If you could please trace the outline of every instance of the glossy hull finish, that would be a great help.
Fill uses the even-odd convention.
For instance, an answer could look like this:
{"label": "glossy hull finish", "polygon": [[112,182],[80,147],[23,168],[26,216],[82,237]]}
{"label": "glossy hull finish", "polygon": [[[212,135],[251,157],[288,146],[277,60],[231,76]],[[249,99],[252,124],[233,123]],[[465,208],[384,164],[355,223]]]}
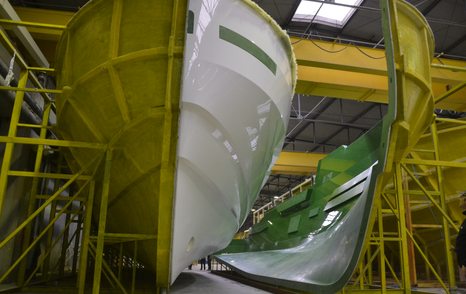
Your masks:
{"label": "glossy hull finish", "polygon": [[250,3],[238,0],[218,1],[208,1],[192,0],[189,6],[193,28],[192,33],[188,32],[186,40],[177,167],[172,258],[172,279],[194,260],[226,247],[247,216],[282,146],[287,124],[294,80],[294,70],[290,53],[282,40],[277,27],[270,25],[271,20]]}
{"label": "glossy hull finish", "polygon": [[[59,131],[66,140],[106,143],[113,151],[106,232],[155,235],[156,239],[139,242],[138,256],[142,262],[156,273],[158,287],[167,287],[191,261],[225,247],[246,217],[267,176],[282,145],[295,83],[295,65],[290,43],[285,33],[251,1],[228,0],[212,1],[188,1],[96,0],[88,3],[71,21],[64,33],[58,51],[58,84],[66,93],[57,99]],[[68,160],[76,170],[98,155],[89,150],[73,149]]]}
{"label": "glossy hull finish", "polygon": [[235,241],[218,257],[221,262],[225,263],[250,278],[288,288],[315,293],[336,293],[346,284],[354,271],[368,237],[374,200],[381,192],[383,188],[392,178],[392,165],[405,156],[415,144],[432,121],[433,103],[430,81],[430,63],[433,53],[433,35],[421,14],[413,7],[403,1],[388,1],[382,0],[384,14],[384,35],[390,80],[389,112],[380,123],[349,146],[342,146],[327,156],[319,162],[315,185],[309,190],[267,212],[263,220],[254,226],[248,239]]}

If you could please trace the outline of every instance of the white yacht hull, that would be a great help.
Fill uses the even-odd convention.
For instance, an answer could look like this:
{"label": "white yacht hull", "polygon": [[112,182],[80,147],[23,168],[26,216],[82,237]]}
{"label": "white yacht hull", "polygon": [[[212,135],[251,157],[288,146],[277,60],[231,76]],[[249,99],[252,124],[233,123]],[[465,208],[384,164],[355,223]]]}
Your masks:
{"label": "white yacht hull", "polygon": [[233,0],[213,1],[191,0],[189,6],[193,26],[192,33],[188,31],[185,47],[176,179],[172,242],[171,277],[172,283],[182,270],[194,260],[217,251],[226,247],[247,216],[266,179],[275,160],[281,150],[286,130],[295,79],[294,61],[287,45],[281,40],[286,38],[275,23],[249,1]]}

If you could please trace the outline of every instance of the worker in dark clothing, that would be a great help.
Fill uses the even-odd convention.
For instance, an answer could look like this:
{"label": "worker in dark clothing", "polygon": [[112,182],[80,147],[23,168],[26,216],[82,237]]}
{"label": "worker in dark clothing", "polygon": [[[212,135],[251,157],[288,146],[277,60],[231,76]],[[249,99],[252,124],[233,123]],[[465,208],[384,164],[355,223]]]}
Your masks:
{"label": "worker in dark clothing", "polygon": [[[456,241],[456,248],[455,246],[456,251],[459,270],[459,280],[462,284],[466,282],[466,219],[462,222]],[[466,216],[466,193],[462,193],[464,194],[460,198],[460,207]]]}
{"label": "worker in dark clothing", "polygon": [[201,265],[201,270],[206,270],[206,257],[202,257],[199,261],[199,262]]}
{"label": "worker in dark clothing", "polygon": [[212,259],[211,255],[208,255],[207,257],[207,261],[208,269],[210,272],[212,264]]}

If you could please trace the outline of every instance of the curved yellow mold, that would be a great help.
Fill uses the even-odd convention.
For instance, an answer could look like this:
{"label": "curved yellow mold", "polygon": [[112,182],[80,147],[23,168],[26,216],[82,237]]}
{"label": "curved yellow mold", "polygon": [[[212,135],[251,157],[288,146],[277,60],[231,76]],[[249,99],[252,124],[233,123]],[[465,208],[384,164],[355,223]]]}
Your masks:
{"label": "curved yellow mold", "polygon": [[[68,140],[106,143],[113,151],[107,225],[107,231],[157,235],[157,240],[141,242],[138,253],[156,273],[158,286],[167,288],[169,281],[169,256],[171,236],[175,157],[178,125],[180,86],[185,33],[186,1],[124,1],[120,0],[106,1],[90,1],[70,22],[63,34],[58,50],[57,66],[59,87],[64,89],[65,94],[57,99],[58,127],[61,135]],[[79,168],[96,155],[87,150],[72,149],[72,167]],[[128,223],[127,218],[133,219]]]}
{"label": "curved yellow mold", "polygon": [[391,127],[386,158],[386,172],[390,171],[394,161],[398,161],[403,158],[416,143],[432,121],[433,105],[433,98],[431,86],[431,79],[430,66],[434,50],[434,43],[433,34],[427,22],[420,12],[411,5],[404,1],[387,1],[382,1],[384,11],[388,9],[388,17],[391,22],[384,24],[385,36],[390,35],[392,40],[386,42],[387,67],[389,74],[389,111],[388,116],[392,117]]}
{"label": "curved yellow mold", "polygon": [[[166,288],[193,259],[209,254],[225,246],[247,214],[261,187],[276,152],[280,151],[296,78],[296,67],[289,39],[274,21],[249,0],[191,1],[188,13],[187,1],[96,0],[90,2],[71,20],[60,41],[57,60],[58,83],[65,93],[57,99],[58,128],[64,139],[107,144],[111,152],[110,189],[105,231],[111,233],[146,235],[146,240],[138,243],[138,258],[155,274],[158,288]],[[98,154],[86,150],[72,149],[69,160],[73,170],[81,167]],[[223,205],[214,206],[215,217],[201,218],[197,214],[188,222],[185,217],[193,210],[203,212],[210,203]],[[253,173],[237,186],[231,176]],[[251,27],[259,32],[260,38],[250,40],[241,34],[251,33]],[[221,186],[225,193],[214,192],[221,180]],[[216,165],[202,166],[208,160]],[[232,182],[230,191],[223,186]],[[103,230],[99,224],[99,238]]]}

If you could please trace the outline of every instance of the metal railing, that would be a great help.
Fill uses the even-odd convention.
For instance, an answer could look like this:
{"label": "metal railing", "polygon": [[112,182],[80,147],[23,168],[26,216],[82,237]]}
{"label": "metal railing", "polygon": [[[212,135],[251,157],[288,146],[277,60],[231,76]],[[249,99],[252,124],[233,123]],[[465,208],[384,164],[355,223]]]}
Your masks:
{"label": "metal railing", "polygon": [[314,184],[314,177],[312,177],[305,180],[305,181],[279,196],[275,196],[273,200],[253,212],[253,224],[255,224],[259,222],[264,216],[266,212],[272,209],[278,205],[286,201],[286,200],[307,189]]}

